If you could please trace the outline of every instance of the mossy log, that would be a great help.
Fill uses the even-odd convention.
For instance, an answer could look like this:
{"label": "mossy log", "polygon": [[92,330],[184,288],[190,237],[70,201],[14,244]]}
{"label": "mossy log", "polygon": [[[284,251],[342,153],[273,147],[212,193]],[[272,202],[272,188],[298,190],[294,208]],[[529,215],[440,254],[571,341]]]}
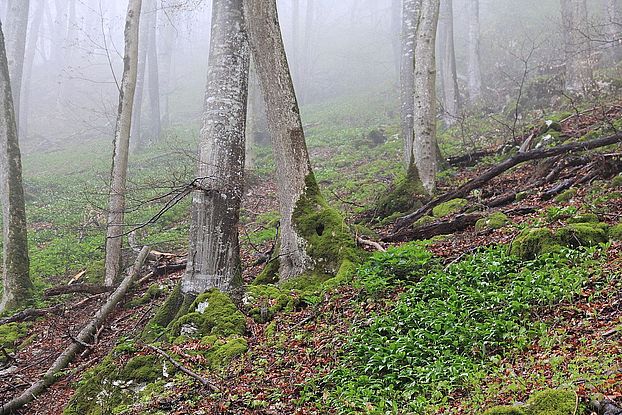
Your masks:
{"label": "mossy log", "polygon": [[572,143],[551,148],[542,148],[517,154],[501,163],[487,170],[481,175],[469,181],[455,190],[446,193],[434,199],[416,211],[400,218],[396,221],[395,228],[396,232],[408,226],[426,214],[435,207],[450,200],[467,196],[470,192],[483,186],[491,180],[518,165],[528,161],[545,159],[574,152],[587,151],[615,144],[622,142],[622,132],[613,135],[589,141]]}
{"label": "mossy log", "polygon": [[32,401],[46,389],[58,380],[60,372],[67,366],[84,347],[83,345],[92,340],[99,327],[104,323],[106,319],[113,311],[118,303],[123,299],[137,277],[146,259],[149,252],[149,247],[144,247],[140,253],[131,271],[86,326],[80,332],[75,339],[55,361],[52,365],[45,373],[42,378],[33,384],[18,396],[0,407],[0,415],[5,415],[13,413],[20,408]]}

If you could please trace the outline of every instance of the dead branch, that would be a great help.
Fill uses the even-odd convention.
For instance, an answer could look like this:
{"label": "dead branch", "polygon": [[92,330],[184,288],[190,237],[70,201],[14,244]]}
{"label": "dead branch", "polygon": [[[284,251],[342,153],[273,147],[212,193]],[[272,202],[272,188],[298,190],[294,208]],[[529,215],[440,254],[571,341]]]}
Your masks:
{"label": "dead branch", "polygon": [[470,192],[481,187],[492,179],[518,165],[528,161],[544,159],[570,153],[591,150],[622,142],[622,133],[618,133],[614,135],[585,142],[580,142],[568,144],[551,148],[544,148],[520,153],[489,169],[481,175],[469,181],[455,190],[444,194],[428,203],[418,210],[400,218],[396,221],[395,228],[396,232],[408,226],[426,214],[432,209],[440,204],[453,199],[466,196]]}
{"label": "dead branch", "polygon": [[[41,379],[34,383],[18,396],[0,407],[0,415],[7,415],[14,412],[18,409],[32,401],[59,378],[59,374],[75,357],[83,348],[82,344],[76,342],[72,342],[45,373]],[[100,326],[104,323],[106,319],[114,310],[116,306],[124,297],[139,274],[149,252],[149,247],[144,247],[137,259],[131,271],[124,279],[117,289],[113,292],[106,302],[97,312],[88,324],[81,330],[76,339],[83,343],[88,343],[93,337]]]}
{"label": "dead branch", "polygon": [[474,225],[479,220],[485,217],[484,213],[478,212],[479,213],[465,214],[458,215],[450,220],[433,222],[413,229],[403,228],[399,231],[387,236],[383,238],[383,242],[404,242],[408,240],[416,240],[429,239],[435,236],[451,234],[462,231]]}
{"label": "dead branch", "polygon": [[87,293],[92,295],[105,293],[113,291],[114,287],[101,286],[101,285],[86,283],[67,285],[55,287],[45,290],[44,295],[45,298],[49,298],[55,296],[66,294],[75,293]]}
{"label": "dead branch", "polygon": [[381,245],[377,242],[370,240],[365,239],[361,237],[357,237],[357,242],[359,245],[368,246],[378,251],[382,252],[386,252],[386,249]]}
{"label": "dead branch", "polygon": [[27,309],[19,312],[11,316],[0,319],[0,325],[16,322],[28,321],[33,320],[39,317],[62,310],[64,308],[64,304],[59,304],[52,307],[47,308],[43,309]]}

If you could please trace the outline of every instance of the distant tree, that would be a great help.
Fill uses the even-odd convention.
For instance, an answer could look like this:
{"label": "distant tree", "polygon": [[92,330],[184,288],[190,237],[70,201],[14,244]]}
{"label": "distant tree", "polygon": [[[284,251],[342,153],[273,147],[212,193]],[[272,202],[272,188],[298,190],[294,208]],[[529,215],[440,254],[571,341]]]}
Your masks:
{"label": "distant tree", "polygon": [[22,90],[21,107],[19,110],[20,126],[20,136],[23,140],[28,138],[28,129],[31,95],[31,81],[35,57],[41,32],[41,26],[45,4],[45,0],[34,0],[35,7],[33,11],[33,16],[28,28],[27,45],[25,52]]}
{"label": "distant tree", "polygon": [[165,129],[170,127],[171,123],[170,107],[169,100],[171,92],[173,72],[173,59],[175,52],[175,47],[177,36],[177,31],[173,24],[172,17],[169,13],[161,12],[160,14],[161,18],[158,26],[159,30],[158,36],[159,42],[159,62],[160,74],[161,110],[161,127]]}
{"label": "distant tree", "polygon": [[440,0],[440,12],[438,26],[438,40],[441,88],[443,109],[443,119],[446,125],[450,126],[454,124],[458,117],[461,109],[461,99],[458,84],[455,53],[453,5],[453,0]]}
{"label": "distant tree", "polygon": [[125,28],[124,68],[119,97],[119,102],[115,132],[109,201],[109,208],[107,226],[106,253],[105,266],[105,285],[112,286],[120,276],[122,261],[121,250],[123,241],[124,217],[129,148],[133,106],[137,75],[139,39],[139,26],[142,0],[129,0]]}
{"label": "distant tree", "polygon": [[414,74],[415,44],[418,16],[421,0],[403,0],[402,4],[401,45],[400,72],[401,121],[401,127],[404,146],[403,161],[406,169],[409,169],[413,162],[414,118]]}
{"label": "distant tree", "polygon": [[392,39],[392,43],[394,62],[397,74],[400,75],[400,67],[402,55],[401,40],[401,32],[397,29],[402,26],[402,0],[391,0],[391,23]]}
{"label": "distant tree", "polygon": [[[148,13],[143,13],[139,30],[139,37],[138,42],[139,46],[138,53],[138,60],[137,75],[134,100],[132,113],[131,138],[131,145],[133,151],[144,147],[143,136],[143,116],[145,88],[147,77],[148,46],[150,33],[150,29]],[[148,10],[148,6],[152,0],[144,0],[144,11]]]}
{"label": "distant tree", "polygon": [[21,155],[20,151],[7,57],[1,22],[0,25],[0,201],[2,205],[3,231],[3,294],[0,303],[0,312],[18,306],[27,304],[31,298],[33,286],[29,274],[29,265],[26,214],[22,178]]}
{"label": "distant tree", "polygon": [[200,133],[198,179],[193,193],[192,218],[190,232],[190,246],[187,269],[182,281],[182,293],[187,294],[200,294],[213,287],[235,295],[242,286],[242,278],[238,234],[237,230],[243,187],[245,148],[245,132],[248,86],[248,76],[250,55],[244,21],[243,0],[214,0],[207,84],[202,128]]}
{"label": "distant tree", "polygon": [[608,53],[612,63],[616,64],[622,61],[622,2],[619,0],[606,0],[606,23],[608,39],[611,43]]}
{"label": "distant tree", "polygon": [[593,80],[592,66],[590,61],[591,57],[590,42],[587,36],[588,18],[587,6],[585,0],[561,0],[561,6],[562,26],[563,32],[565,60],[565,85],[566,91],[575,94],[585,94],[591,85]]}
{"label": "distant tree", "polygon": [[6,35],[6,52],[8,59],[8,63],[12,89],[14,107],[16,114],[18,118],[21,99],[21,89],[23,77],[23,71],[29,12],[30,0],[7,0]]}
{"label": "distant tree", "polygon": [[414,135],[414,159],[417,170],[424,187],[429,194],[433,193],[436,187],[436,177],[438,158],[436,131],[436,66],[435,51],[436,35],[439,16],[440,0],[422,0],[416,40],[415,53],[416,58],[415,62]]}
{"label": "distant tree", "polygon": [[149,7],[146,22],[148,26],[147,52],[148,68],[149,115],[149,133],[148,138],[151,144],[159,141],[161,133],[160,85],[159,74],[157,31],[158,21],[158,8],[156,0],[149,0]]}
{"label": "distant tree", "polygon": [[468,0],[467,8],[468,8],[468,82],[469,102],[474,103],[481,99],[482,91],[481,58],[480,55],[480,13],[479,0]]}
{"label": "distant tree", "polygon": [[281,281],[315,271],[325,274],[335,272],[340,265],[346,246],[350,243],[347,228],[340,215],[328,207],[320,192],[312,171],[297,100],[282,39],[277,11],[276,0],[245,0],[245,6],[251,50],[265,102],[276,165],[277,186],[281,218],[278,257],[274,259],[278,265],[278,274]]}

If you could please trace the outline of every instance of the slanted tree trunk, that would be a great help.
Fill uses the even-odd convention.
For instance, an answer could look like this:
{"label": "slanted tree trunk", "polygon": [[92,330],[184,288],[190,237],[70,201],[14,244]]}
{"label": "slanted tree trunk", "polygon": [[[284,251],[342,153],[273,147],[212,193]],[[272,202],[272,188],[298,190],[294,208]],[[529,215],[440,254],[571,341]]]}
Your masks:
{"label": "slanted tree trunk", "polygon": [[279,252],[277,262],[281,281],[313,271],[322,274],[336,273],[353,241],[340,214],[329,208],[320,193],[312,171],[296,97],[282,40],[277,11],[276,0],[244,0],[249,32],[249,40],[268,115],[268,122],[273,144],[281,218]]}
{"label": "slanted tree trunk", "polygon": [[442,118],[447,126],[453,125],[458,117],[461,109],[461,100],[458,86],[455,55],[454,36],[453,0],[441,0],[440,12],[438,26],[438,39],[441,86],[443,110]]}
{"label": "slanted tree trunk", "polygon": [[22,172],[21,159],[9,71],[2,27],[0,22],[0,201],[2,205],[3,231],[3,294],[0,303],[0,313],[7,309],[27,304],[31,298],[33,286],[29,274],[29,264],[26,217],[24,195],[22,181]]}
{"label": "slanted tree trunk", "polygon": [[23,77],[23,70],[27,32],[30,0],[6,0],[8,4],[6,23],[6,51],[10,76],[13,99],[13,103],[16,114],[16,119],[19,125],[18,113],[21,101],[21,89]]}
{"label": "slanted tree trunk", "polygon": [[436,73],[435,46],[440,4],[440,0],[422,0],[416,40],[415,53],[416,58],[415,62],[414,137],[414,161],[425,190],[431,194],[435,191],[436,184],[436,177],[438,158],[436,135]]}
{"label": "slanted tree trunk", "polygon": [[468,0],[468,60],[468,86],[469,98],[471,105],[477,102],[481,99],[482,91],[482,80],[481,69],[480,46],[480,23],[479,0]]}
{"label": "slanted tree trunk", "polygon": [[418,16],[418,10],[420,6],[421,0],[403,0],[401,39],[400,82],[401,110],[401,127],[404,146],[403,161],[406,169],[408,170],[413,162],[413,154],[414,102],[414,60],[415,44]]}
{"label": "slanted tree trunk", "polygon": [[213,287],[235,295],[242,286],[242,277],[238,235],[239,214],[243,189],[245,142],[245,131],[248,89],[248,76],[250,56],[245,25],[243,0],[213,0],[212,26],[205,105],[199,150],[198,185],[193,194],[192,217],[190,232],[190,247],[186,272],[182,281],[183,294],[197,295]]}
{"label": "slanted tree trunk", "polygon": [[611,43],[608,50],[611,63],[617,65],[622,59],[622,3],[618,0],[606,0],[606,23],[608,39]]}
{"label": "slanted tree trunk", "polygon": [[561,10],[564,42],[565,62],[566,66],[565,73],[565,88],[568,93],[584,95],[591,87],[593,80],[593,76],[590,59],[591,59],[591,51],[590,42],[586,35],[588,32],[588,17],[587,8],[585,0],[561,0]]}
{"label": "slanted tree trunk", "polygon": [[147,50],[148,72],[149,113],[149,139],[150,143],[154,143],[158,142],[161,134],[160,88],[159,83],[159,72],[157,42],[157,22],[158,18],[157,9],[158,9],[156,0],[149,0],[148,30],[148,42],[146,46]]}
{"label": "slanted tree trunk", "polygon": [[108,214],[105,268],[105,284],[111,286],[116,282],[120,274],[122,262],[121,252],[123,239],[125,201],[130,135],[132,120],[132,111],[137,78],[139,39],[139,26],[142,0],[130,0],[128,5],[125,32],[124,68],[119,99],[118,111],[115,132]]}

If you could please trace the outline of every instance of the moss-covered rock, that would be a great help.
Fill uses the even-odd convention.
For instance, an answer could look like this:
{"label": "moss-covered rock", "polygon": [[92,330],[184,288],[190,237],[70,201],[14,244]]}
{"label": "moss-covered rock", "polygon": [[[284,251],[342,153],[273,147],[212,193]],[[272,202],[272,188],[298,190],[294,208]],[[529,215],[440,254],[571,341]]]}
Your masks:
{"label": "moss-covered rock", "polygon": [[242,355],[248,351],[248,343],[244,338],[238,337],[233,337],[226,340],[216,342],[213,347],[209,351],[206,357],[209,363],[210,368],[215,369],[225,368],[234,359]]}
{"label": "moss-covered rock", "polygon": [[444,217],[448,215],[457,213],[463,210],[467,206],[468,202],[466,199],[453,199],[434,207],[432,213],[435,218],[439,218]]}
{"label": "moss-covered rock", "polygon": [[[6,352],[11,353],[15,352],[18,344],[18,340],[23,337],[28,333],[28,324],[24,323],[7,323],[9,324],[0,325],[0,347],[4,349]],[[4,354],[0,354],[0,362],[4,362],[6,360],[6,356]]]}
{"label": "moss-covered rock", "polygon": [[129,381],[131,380],[139,382],[152,382],[162,377],[163,373],[163,368],[161,360],[159,357],[151,355],[140,355],[130,359],[119,373],[119,378],[122,380]]}
{"label": "moss-covered rock", "polygon": [[128,307],[137,307],[148,303],[155,299],[161,297],[163,290],[159,284],[155,283],[155,284],[150,285],[146,292],[140,297],[133,300],[128,303]]}
{"label": "moss-covered rock", "polygon": [[162,305],[159,307],[157,312],[147,325],[142,334],[143,339],[149,341],[153,341],[164,333],[166,328],[179,317],[186,313],[193,299],[189,296],[184,296],[181,290],[181,283],[178,283]]}
{"label": "moss-covered rock", "polygon": [[536,393],[527,401],[526,408],[527,415],[574,415],[575,413],[577,402],[577,397],[574,391],[549,389]]}
{"label": "moss-covered rock", "polygon": [[570,189],[563,192],[557,196],[555,197],[555,201],[559,203],[567,202],[573,199],[577,194],[577,190],[575,189]]}
{"label": "moss-covered rock", "polygon": [[[279,280],[279,274],[280,262],[278,256],[276,258],[271,258],[265,266],[261,273],[256,277],[252,284],[253,285],[276,284]],[[274,251],[278,252],[278,248]]]}
{"label": "moss-covered rock", "polygon": [[428,215],[425,215],[416,221],[412,224],[412,228],[416,228],[421,227],[427,225],[436,221],[436,218],[433,217]]}
{"label": "moss-covered rock", "polygon": [[181,334],[193,337],[200,338],[207,335],[225,336],[236,335],[243,335],[246,330],[246,324],[244,315],[238,309],[228,295],[216,289],[213,289],[198,296],[188,309],[188,313],[181,316],[170,324],[170,331],[171,335],[176,336]]}
{"label": "moss-covered rock", "polygon": [[606,224],[602,223],[571,223],[557,231],[557,237],[564,245],[569,247],[588,246],[592,246],[607,242],[608,238],[607,232],[608,228]]}
{"label": "moss-covered rock", "polygon": [[523,230],[516,239],[510,244],[510,253],[524,259],[535,259],[539,254],[556,250],[560,245],[560,241],[549,228],[532,228]]}
{"label": "moss-covered rock", "polygon": [[384,196],[380,198],[374,210],[375,215],[382,218],[391,216],[396,213],[404,213],[421,207],[429,198],[421,181],[416,167],[414,165],[404,177],[397,179],[395,183]]}
{"label": "moss-covered rock", "polygon": [[502,228],[511,222],[505,213],[499,212],[495,212],[488,216],[477,221],[475,227],[477,231],[480,231],[490,229],[494,230]]}
{"label": "moss-covered rock", "polygon": [[496,406],[485,411],[483,415],[526,415],[526,413],[521,406]]}
{"label": "moss-covered rock", "polygon": [[597,215],[592,213],[588,213],[584,214],[580,214],[570,218],[566,221],[569,223],[596,223],[600,222],[600,221]]}
{"label": "moss-covered rock", "polygon": [[622,222],[618,224],[613,226],[609,229],[609,236],[612,240],[617,241],[621,241],[622,239]]}
{"label": "moss-covered rock", "polygon": [[271,320],[276,313],[285,309],[290,301],[295,301],[287,292],[274,285],[253,285],[248,288],[243,299],[244,306],[246,313],[258,323],[265,323]]}

